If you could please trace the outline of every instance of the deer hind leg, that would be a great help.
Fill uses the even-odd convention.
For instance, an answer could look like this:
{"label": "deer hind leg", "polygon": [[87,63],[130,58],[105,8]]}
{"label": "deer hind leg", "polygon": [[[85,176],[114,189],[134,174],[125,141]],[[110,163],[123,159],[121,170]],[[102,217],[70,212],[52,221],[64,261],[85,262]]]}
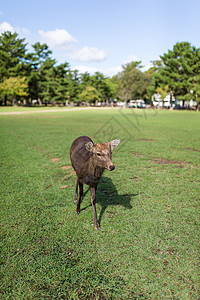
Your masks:
{"label": "deer hind leg", "polygon": [[76,214],[79,214],[80,212],[80,207],[81,201],[83,197],[83,184],[79,182],[81,181],[77,180],[78,181],[77,185],[79,186],[79,199],[77,205]]}
{"label": "deer hind leg", "polygon": [[90,188],[91,194],[91,201],[93,209],[94,215],[94,225],[96,230],[99,230],[100,229],[99,225],[97,221],[96,205],[96,187],[92,187]]}

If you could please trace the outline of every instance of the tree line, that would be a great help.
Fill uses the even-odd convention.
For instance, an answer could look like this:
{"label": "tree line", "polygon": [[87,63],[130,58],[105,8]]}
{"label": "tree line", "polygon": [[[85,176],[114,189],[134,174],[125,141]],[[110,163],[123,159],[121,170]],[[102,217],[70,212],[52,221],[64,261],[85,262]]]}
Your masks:
{"label": "tree line", "polygon": [[17,33],[12,33],[8,31],[0,34],[0,98],[1,104],[6,105],[8,104],[17,105],[18,101],[24,104],[31,104],[33,100],[41,104],[49,104],[53,105],[58,104],[66,105],[71,102],[80,103],[84,102],[91,103],[101,102],[105,103],[117,98],[126,102],[132,99],[143,99],[149,102],[155,93],[159,93],[163,100],[167,93],[183,101],[192,99],[197,101],[199,108],[200,96],[200,49],[187,42],[181,42],[174,44],[173,49],[160,56],[159,60],[152,62],[153,66],[145,72],[142,71],[141,61],[133,61],[122,66],[122,71],[111,78],[99,72],[91,75],[87,72],[79,74],[78,70],[71,70],[68,62],[57,64],[56,60],[52,57],[52,53],[47,44],[42,44],[38,42],[32,45],[32,52],[28,52],[26,40],[19,37]]}

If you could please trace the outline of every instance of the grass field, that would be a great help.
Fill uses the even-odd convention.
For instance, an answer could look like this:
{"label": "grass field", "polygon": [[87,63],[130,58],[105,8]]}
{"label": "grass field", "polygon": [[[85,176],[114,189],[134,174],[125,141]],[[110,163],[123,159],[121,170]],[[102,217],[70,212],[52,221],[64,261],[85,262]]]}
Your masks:
{"label": "grass field", "polygon": [[67,109],[65,108],[70,109],[74,107],[69,107],[63,106],[64,107],[49,106],[45,106],[41,107],[37,106],[27,107],[20,106],[16,107],[12,106],[1,106],[0,109],[0,114],[2,113],[19,112],[21,113],[26,112],[33,112],[44,111],[48,110],[49,111],[53,110],[62,111]]}
{"label": "grass field", "polygon": [[[117,110],[109,110],[81,111],[0,116],[1,200],[0,222],[1,226],[1,299],[188,299],[198,299],[200,295],[198,288],[198,278],[199,233],[198,229],[199,214],[198,207],[199,203],[200,163],[200,114],[196,112],[178,111],[167,111]],[[69,149],[73,140],[80,135],[88,135],[97,143],[119,138],[123,141],[113,152],[113,162],[116,168],[113,172],[105,171],[97,190],[97,214],[101,229],[98,233],[93,225],[93,212],[90,203],[90,194],[85,186],[85,197],[82,202],[80,215],[76,217],[74,202],[75,176],[70,164]]]}

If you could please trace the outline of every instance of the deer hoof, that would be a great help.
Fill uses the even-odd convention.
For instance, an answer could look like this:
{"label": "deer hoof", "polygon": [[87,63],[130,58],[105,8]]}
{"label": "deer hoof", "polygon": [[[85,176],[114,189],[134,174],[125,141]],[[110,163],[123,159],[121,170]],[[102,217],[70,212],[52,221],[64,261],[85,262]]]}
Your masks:
{"label": "deer hoof", "polygon": [[100,229],[100,228],[99,224],[96,224],[95,228],[98,232]]}

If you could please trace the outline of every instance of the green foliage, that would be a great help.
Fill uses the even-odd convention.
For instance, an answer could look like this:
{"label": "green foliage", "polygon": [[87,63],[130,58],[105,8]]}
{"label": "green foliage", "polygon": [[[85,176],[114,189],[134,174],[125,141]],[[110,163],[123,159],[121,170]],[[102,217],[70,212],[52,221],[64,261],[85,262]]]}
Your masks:
{"label": "green foliage", "polygon": [[183,100],[190,100],[191,98],[190,91],[195,89],[195,82],[197,82],[195,79],[200,76],[200,48],[196,48],[188,43],[184,42],[174,44],[173,50],[170,50],[165,54],[161,56],[161,60],[156,72],[154,74],[154,84],[155,90],[159,86],[163,88],[164,86],[168,85],[170,90],[172,91],[175,97],[179,96]]}
{"label": "green foliage", "polygon": [[5,32],[0,35],[0,82],[1,82],[5,79],[10,77],[23,76],[27,75],[28,69],[29,71],[30,65],[28,61],[27,62],[28,57],[26,54],[26,48],[27,44],[24,43],[26,39],[19,39],[17,33],[12,34],[11,32]]}
{"label": "green foliage", "polygon": [[117,90],[117,96],[121,99],[125,101],[127,101],[131,99],[135,99],[139,98],[144,99],[147,95],[147,89],[150,84],[148,75],[139,70],[141,68],[140,63],[142,62],[132,62],[123,66],[123,70],[119,75],[118,85]]}
{"label": "green foliage", "polygon": [[79,75],[77,70],[68,70],[67,77],[66,75],[67,85],[67,91],[66,93],[68,97],[71,101],[78,102],[79,102],[78,93],[79,95],[80,89],[80,82]]}
{"label": "green foliage", "polygon": [[[145,72],[140,71],[142,67],[140,61],[132,62],[122,66],[123,71],[112,78],[105,77],[103,73],[97,72],[93,75],[87,73],[81,74],[76,70],[71,70],[68,62],[58,65],[52,56],[52,52],[49,48],[47,44],[42,44],[38,42],[32,45],[33,49],[32,53],[27,53],[25,39],[20,39],[17,33],[5,32],[0,35],[0,83],[9,78],[26,77],[28,82],[27,101],[36,99],[40,102],[49,103],[53,104],[58,103],[62,104],[71,101],[79,103],[80,99],[89,86],[97,90],[96,99],[106,102],[117,97],[125,101],[140,98],[144,99],[151,98],[158,88],[164,90],[168,85],[170,93],[182,100],[191,100],[191,91],[194,91],[193,97],[199,104],[200,100],[200,89],[199,85],[200,75],[200,48],[196,48],[187,42],[183,42],[175,44],[173,49],[162,55],[160,60],[153,62],[153,67]],[[12,93],[4,94],[4,104],[6,105]]]}
{"label": "green foliage", "polygon": [[14,100],[13,104],[16,104],[16,98],[17,96],[21,98],[24,97],[25,97],[29,94],[27,93],[28,89],[28,85],[27,82],[26,77],[21,77],[17,76],[19,77],[10,77],[6,79],[1,83],[0,84],[0,95],[7,95],[12,96],[13,102]]}
{"label": "green foliage", "polygon": [[107,87],[105,81],[105,77],[102,73],[98,72],[94,72],[96,73],[92,76],[91,77],[91,82],[93,87],[97,90],[98,90],[99,93],[102,99],[105,99],[107,95],[108,91],[107,92]]}
{"label": "green foliage", "polygon": [[105,83],[107,87],[107,92],[106,94],[107,98],[115,99],[114,98],[116,97],[117,91],[118,82],[117,80],[117,76],[113,76],[112,78],[107,77],[105,80]]}
{"label": "green foliage", "polygon": [[[199,299],[199,227],[199,153],[200,149],[199,130],[199,116],[196,112],[156,111],[137,111],[123,110],[123,114],[116,110],[100,110],[95,110],[4,116],[0,116],[0,136],[1,192],[0,213],[1,225],[0,254],[1,276],[0,289],[1,299],[159,299]],[[69,152],[72,141],[80,135],[88,135],[96,142],[103,142],[118,138],[123,142],[113,152],[113,162],[117,168],[112,172],[105,171],[97,190],[97,215],[102,227],[98,233],[94,229],[90,195],[85,185],[85,196],[81,205],[82,210],[79,216],[75,215],[74,195],[76,178],[70,165]]]}
{"label": "green foliage", "polygon": [[100,96],[100,95],[96,88],[95,88],[91,86],[86,86],[85,90],[82,91],[79,95],[79,97],[80,101],[84,101],[90,103],[94,103],[95,101],[99,101],[101,99]]}

